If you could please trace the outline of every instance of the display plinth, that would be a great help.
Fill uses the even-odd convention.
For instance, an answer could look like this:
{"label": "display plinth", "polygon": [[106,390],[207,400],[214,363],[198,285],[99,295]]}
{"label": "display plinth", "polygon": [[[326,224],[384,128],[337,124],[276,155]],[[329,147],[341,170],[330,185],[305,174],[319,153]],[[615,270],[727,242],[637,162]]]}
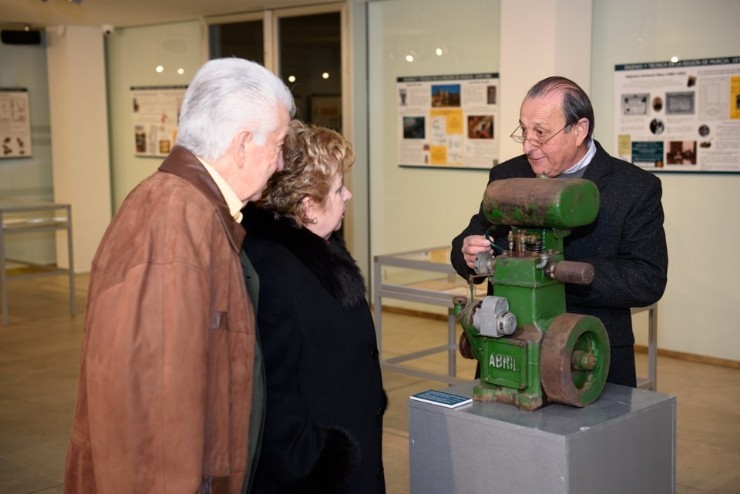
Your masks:
{"label": "display plinth", "polygon": [[[674,396],[638,389],[608,384],[595,404],[582,408],[553,404],[532,412],[523,411],[507,404],[477,402],[454,410],[409,399],[410,490],[412,494],[491,493],[601,493],[675,493],[675,456],[676,400]],[[469,396],[476,381],[443,389],[452,393]]]}

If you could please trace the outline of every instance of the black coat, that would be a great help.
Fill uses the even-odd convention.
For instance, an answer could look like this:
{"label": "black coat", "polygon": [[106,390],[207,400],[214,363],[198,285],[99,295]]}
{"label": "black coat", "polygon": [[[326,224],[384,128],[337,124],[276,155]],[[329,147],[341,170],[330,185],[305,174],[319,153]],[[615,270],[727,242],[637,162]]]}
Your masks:
{"label": "black coat", "polygon": [[[630,308],[647,306],[656,302],[662,297],[667,281],[668,253],[663,225],[664,215],[661,203],[662,189],[660,180],[653,174],[627,162],[612,157],[595,141],[597,151],[581,177],[592,181],[598,186],[600,197],[600,210],[595,223],[576,228],[564,240],[564,259],[588,262],[594,266],[595,273],[592,285],[566,285],[566,304],[568,312],[597,316],[606,327],[613,350],[609,382],[622,382],[612,377],[631,373],[634,377],[634,362],[623,362],[614,347],[631,347],[634,343]],[[471,219],[467,228],[452,241],[451,262],[458,273],[465,278],[471,272],[465,262],[461,251],[463,240],[467,235],[482,234],[491,226],[479,210]],[[492,168],[489,177],[489,182],[500,179],[536,177],[524,154]],[[633,367],[620,370],[620,364]]]}
{"label": "black coat", "polygon": [[257,324],[266,370],[266,415],[262,447],[253,489],[253,493],[385,493],[382,457],[382,418],[386,406],[373,321],[365,296],[365,283],[359,270],[340,237],[334,234],[328,242],[286,218],[276,219],[273,214],[250,205],[246,208],[243,223],[247,232],[245,249],[259,277],[260,289]]}

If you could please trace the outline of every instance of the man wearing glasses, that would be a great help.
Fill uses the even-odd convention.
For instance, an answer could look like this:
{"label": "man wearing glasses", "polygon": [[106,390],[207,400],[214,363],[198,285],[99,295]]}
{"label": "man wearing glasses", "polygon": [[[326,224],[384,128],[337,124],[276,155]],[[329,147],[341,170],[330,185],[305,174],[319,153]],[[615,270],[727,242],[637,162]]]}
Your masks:
{"label": "man wearing glasses", "polygon": [[[592,224],[576,228],[564,240],[564,255],[567,260],[588,262],[593,265],[595,273],[592,285],[566,285],[566,303],[568,312],[597,316],[603,323],[608,331],[611,348],[611,362],[607,382],[636,387],[634,347],[630,308],[651,305],[660,299],[666,286],[668,260],[661,201],[662,190],[660,180],[654,175],[630,163],[611,157],[592,137],[594,122],[593,108],[587,94],[574,82],[562,77],[549,77],[535,84],[528,92],[520,108],[519,125],[510,137],[522,145],[524,154],[493,167],[489,175],[489,181],[512,178],[581,178],[593,181],[597,185],[600,195],[600,210],[597,220]],[[494,252],[485,234],[491,225],[480,211],[471,218],[469,225],[452,242],[451,262],[458,273],[466,279],[472,273],[475,256],[482,251]],[[492,236],[498,245],[505,245],[506,231],[492,230]]]}

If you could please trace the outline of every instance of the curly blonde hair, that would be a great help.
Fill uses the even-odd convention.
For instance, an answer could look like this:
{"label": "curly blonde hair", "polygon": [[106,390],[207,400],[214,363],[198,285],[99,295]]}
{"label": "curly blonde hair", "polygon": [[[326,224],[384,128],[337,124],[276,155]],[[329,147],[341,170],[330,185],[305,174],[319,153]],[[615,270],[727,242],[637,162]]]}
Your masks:
{"label": "curly blonde hair", "polygon": [[292,120],[283,146],[284,162],[284,169],[272,175],[259,201],[259,205],[280,215],[292,218],[300,225],[306,224],[302,201],[308,197],[322,206],[326,203],[335,173],[346,173],[354,163],[354,154],[351,144],[336,131],[326,128],[307,124],[299,120]]}

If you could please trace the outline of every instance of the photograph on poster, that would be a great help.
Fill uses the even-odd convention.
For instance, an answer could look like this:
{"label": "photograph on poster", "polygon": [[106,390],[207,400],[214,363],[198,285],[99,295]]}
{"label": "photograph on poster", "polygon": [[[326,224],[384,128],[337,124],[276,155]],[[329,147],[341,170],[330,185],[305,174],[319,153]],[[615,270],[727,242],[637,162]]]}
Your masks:
{"label": "photograph on poster", "polygon": [[678,92],[674,93],[666,93],[666,115],[690,115],[694,114],[694,92]]}
{"label": "photograph on poster", "polygon": [[660,96],[656,96],[655,98],[654,96],[652,103],[652,107],[654,112],[659,113],[663,108],[663,100]]}
{"label": "photograph on poster", "polygon": [[403,116],[403,139],[425,139],[425,117],[421,116]]}
{"label": "photograph on poster", "polygon": [[490,105],[496,105],[497,99],[497,86],[493,85],[491,85],[487,87],[487,103]]}
{"label": "photograph on poster", "polygon": [[696,141],[671,141],[669,144],[666,163],[669,165],[696,165],[696,154],[697,146]]}
{"label": "photograph on poster", "polygon": [[648,115],[648,103],[650,95],[646,93],[642,94],[638,94],[624,95],[622,99],[623,104],[622,107],[622,113],[625,115]]}
{"label": "photograph on poster", "polygon": [[673,62],[653,62],[616,65],[614,77],[615,138],[619,157],[647,169],[663,172],[740,172],[740,67],[740,57],[723,57]]}
{"label": "photograph on poster", "polygon": [[401,77],[397,78],[398,142],[398,160],[400,166],[488,169],[497,162],[499,149],[496,121],[498,117],[497,95],[499,82],[497,73],[458,75]]}
{"label": "photograph on poster", "polygon": [[431,92],[432,90],[432,107],[458,107],[461,105],[460,96],[460,84],[445,84],[443,85],[432,85]]}
{"label": "photograph on poster", "polygon": [[472,139],[493,139],[493,134],[494,120],[493,115],[470,115],[468,118],[467,128],[468,126],[468,137]]}
{"label": "photograph on poster", "polygon": [[656,135],[662,134],[665,129],[665,126],[661,120],[657,119],[653,119],[650,123],[650,132]]}

